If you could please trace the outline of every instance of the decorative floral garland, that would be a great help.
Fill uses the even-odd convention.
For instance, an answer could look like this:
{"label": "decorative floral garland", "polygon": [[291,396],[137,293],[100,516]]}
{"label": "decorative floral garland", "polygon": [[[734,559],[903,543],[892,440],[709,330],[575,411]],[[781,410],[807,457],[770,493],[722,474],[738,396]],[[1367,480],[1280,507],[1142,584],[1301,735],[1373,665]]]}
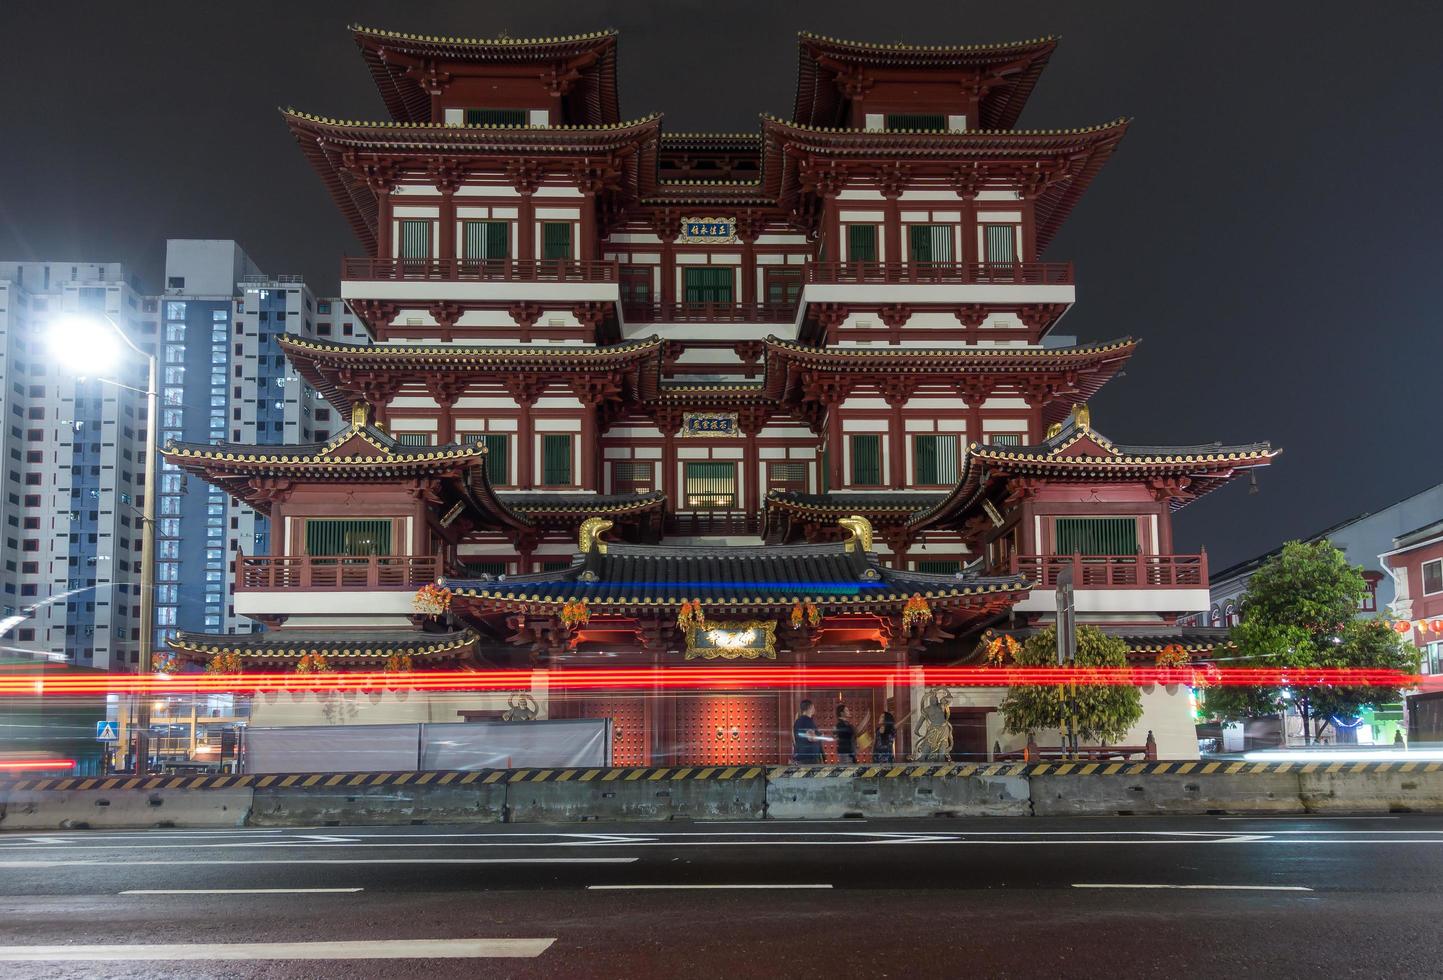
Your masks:
{"label": "decorative floral garland", "polygon": [[903,609],[902,618],[903,629],[909,632],[916,627],[932,621],[933,615],[930,606],[920,593],[914,593],[907,601]]}
{"label": "decorative floral garland", "polygon": [[590,620],[589,606],[585,598],[568,602],[561,608],[560,619],[565,628],[572,629],[586,625]]}
{"label": "decorative floral garland", "polygon": [[318,653],[307,653],[302,655],[295,667],[295,674],[320,674],[333,672],[325,655]]}
{"label": "decorative floral garland", "polygon": [[699,600],[689,600],[682,603],[677,615],[677,627],[684,632],[694,628],[701,628],[705,626],[706,620]]}
{"label": "decorative floral garland", "polygon": [[986,661],[989,665],[1002,666],[1010,659],[1015,659],[1021,650],[1021,646],[1016,639],[1009,635],[1003,635],[995,636],[987,645],[985,656]]}
{"label": "decorative floral garland", "polygon": [[1192,660],[1189,654],[1180,644],[1172,643],[1166,645],[1158,654],[1156,660],[1156,666],[1160,668],[1179,668],[1188,666]]}
{"label": "decorative floral garland", "polygon": [[[209,660],[205,669],[207,674],[242,674],[242,663],[239,654],[234,652],[214,654]],[[169,662],[161,668],[165,673],[176,673]]]}
{"label": "decorative floral garland", "polygon": [[413,598],[413,608],[416,612],[424,615],[439,616],[443,615],[448,611],[452,597],[451,591],[447,588],[428,583],[420,588]]}
{"label": "decorative floral garland", "polygon": [[793,629],[800,629],[804,623],[809,627],[814,628],[821,623],[821,613],[812,601],[799,602],[794,603],[790,613],[790,624]]}
{"label": "decorative floral garland", "polygon": [[392,654],[387,660],[383,668],[383,673],[409,673],[413,671],[413,657],[409,654]]}

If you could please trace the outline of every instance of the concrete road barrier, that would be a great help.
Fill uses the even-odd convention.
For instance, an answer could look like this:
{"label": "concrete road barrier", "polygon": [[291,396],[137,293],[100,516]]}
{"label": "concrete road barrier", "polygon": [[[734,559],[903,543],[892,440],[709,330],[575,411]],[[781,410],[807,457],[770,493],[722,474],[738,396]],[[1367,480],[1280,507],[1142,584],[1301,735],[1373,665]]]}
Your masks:
{"label": "concrete road barrier", "polygon": [[1298,775],[1301,802],[1309,812],[1353,812],[1357,813],[1424,812],[1443,812],[1443,772],[1389,769],[1365,769],[1350,772],[1350,766],[1322,767]]}
{"label": "concrete road barrier", "polygon": [[1028,776],[1033,816],[1251,813],[1300,813],[1306,810],[1299,796],[1297,774],[1289,772],[1264,771],[1245,773],[1062,774],[1034,773]]}
{"label": "concrete road barrier", "polygon": [[506,781],[507,821],[518,823],[564,823],[598,821],[634,821],[692,819],[763,819],[766,813],[766,775],[763,767],[719,766],[619,769],[517,770]]}
{"label": "concrete road barrier", "polygon": [[238,827],[246,825],[252,806],[252,790],[247,787],[228,788],[172,789],[11,790],[0,796],[0,831],[18,830],[123,829],[167,827],[188,828]]}
{"label": "concrete road barrier", "polygon": [[1021,775],[981,774],[974,766],[904,765],[889,766],[792,766],[771,768],[767,781],[767,816],[776,819],[835,819],[849,817],[959,816],[1029,816],[1031,811],[1027,779]]}
{"label": "concrete road barrier", "polygon": [[337,826],[498,823],[504,819],[506,790],[503,784],[473,782],[469,784],[439,784],[378,785],[350,787],[269,787],[256,789],[250,822],[251,826]]}

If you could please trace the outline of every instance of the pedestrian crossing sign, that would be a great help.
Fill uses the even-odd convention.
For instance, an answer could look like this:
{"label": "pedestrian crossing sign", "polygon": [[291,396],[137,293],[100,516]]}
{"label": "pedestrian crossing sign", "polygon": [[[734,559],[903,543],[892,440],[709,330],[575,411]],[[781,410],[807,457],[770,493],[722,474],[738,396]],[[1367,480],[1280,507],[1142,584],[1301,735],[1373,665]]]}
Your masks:
{"label": "pedestrian crossing sign", "polygon": [[95,721],[96,730],[95,739],[102,741],[118,741],[117,723],[110,721]]}

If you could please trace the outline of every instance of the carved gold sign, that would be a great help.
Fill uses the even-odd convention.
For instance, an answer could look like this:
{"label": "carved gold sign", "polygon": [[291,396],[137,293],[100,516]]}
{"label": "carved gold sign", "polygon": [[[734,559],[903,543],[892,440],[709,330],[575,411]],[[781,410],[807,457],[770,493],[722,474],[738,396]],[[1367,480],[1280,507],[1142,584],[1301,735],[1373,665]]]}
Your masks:
{"label": "carved gold sign", "polygon": [[676,240],[678,243],[693,244],[726,244],[738,242],[735,217],[702,217],[700,218],[682,218],[680,233]]}
{"label": "carved gold sign", "polygon": [[700,412],[683,412],[680,435],[684,437],[709,436],[735,436],[739,434],[738,413]]}
{"label": "carved gold sign", "polygon": [[702,626],[694,626],[688,629],[685,659],[776,659],[775,631],[776,621],[735,621],[731,622],[709,622]]}

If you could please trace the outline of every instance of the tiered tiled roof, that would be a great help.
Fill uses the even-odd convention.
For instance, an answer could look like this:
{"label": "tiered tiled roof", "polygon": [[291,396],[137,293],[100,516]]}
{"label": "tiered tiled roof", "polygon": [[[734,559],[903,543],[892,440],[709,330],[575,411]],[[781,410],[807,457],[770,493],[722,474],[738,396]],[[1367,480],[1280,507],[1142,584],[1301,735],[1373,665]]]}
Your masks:
{"label": "tiered tiled roof", "polygon": [[402,629],[371,629],[366,630],[282,629],[261,633],[221,635],[181,631],[167,645],[187,659],[204,660],[217,655],[238,655],[247,667],[292,667],[302,656],[320,654],[347,667],[380,667],[392,656],[409,656],[419,664],[469,659],[479,636],[474,631],[465,629],[442,633],[431,633]]}
{"label": "tiered tiled roof", "polygon": [[946,494],[939,492],[917,492],[913,491],[879,492],[834,491],[822,494],[816,494],[772,489],[764,499],[765,537],[770,541],[786,542],[797,538],[803,529],[834,525],[839,519],[854,515],[861,515],[874,525],[882,528],[903,525],[916,513],[936,505]]}
{"label": "tiered tiled roof", "polygon": [[[1225,627],[1196,627],[1175,625],[1145,626],[1126,625],[1106,626],[1087,623],[1121,640],[1127,645],[1129,657],[1134,663],[1152,665],[1157,654],[1169,646],[1179,646],[1192,657],[1202,659],[1210,658],[1216,650],[1229,644],[1230,629]],[[1008,635],[1019,641],[1023,641],[1050,627],[1024,627],[1012,629],[988,629],[980,635],[975,657],[980,657],[987,644],[997,636]]]}

